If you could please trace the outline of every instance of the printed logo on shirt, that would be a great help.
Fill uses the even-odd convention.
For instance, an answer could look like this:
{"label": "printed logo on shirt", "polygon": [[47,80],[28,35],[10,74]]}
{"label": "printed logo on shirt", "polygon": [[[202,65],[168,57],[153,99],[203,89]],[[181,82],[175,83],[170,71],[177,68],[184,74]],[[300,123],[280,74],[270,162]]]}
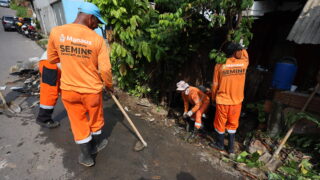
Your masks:
{"label": "printed logo on shirt", "polygon": [[245,65],[243,64],[227,64],[224,66],[229,67],[241,67]]}
{"label": "printed logo on shirt", "polygon": [[223,76],[236,75],[244,75],[246,73],[246,69],[238,68],[237,69],[233,69],[223,70],[222,73]]}
{"label": "printed logo on shirt", "polygon": [[237,67],[242,67],[245,65],[243,64],[224,64],[222,67],[222,69],[230,68]]}
{"label": "printed logo on shirt", "polygon": [[65,40],[65,38],[64,34],[61,34],[60,37],[60,42],[64,42]]}
{"label": "printed logo on shirt", "polygon": [[83,44],[92,45],[92,42],[84,39],[79,38],[75,38],[71,36],[67,35],[66,40],[69,41],[73,42],[74,43],[79,43]]}
{"label": "printed logo on shirt", "polygon": [[60,36],[60,42],[63,43],[66,41],[71,41],[71,45],[68,45],[62,44],[59,46],[61,55],[76,57],[81,58],[90,58],[91,53],[92,55],[92,51],[89,47],[88,49],[88,45],[92,45],[92,42],[84,39],[79,38],[75,38],[71,36],[62,34]]}
{"label": "printed logo on shirt", "polygon": [[90,58],[91,53],[92,55],[92,50],[90,49],[80,47],[64,45],[60,45],[59,48],[60,46],[60,51],[61,55],[71,56],[73,57],[86,58]]}

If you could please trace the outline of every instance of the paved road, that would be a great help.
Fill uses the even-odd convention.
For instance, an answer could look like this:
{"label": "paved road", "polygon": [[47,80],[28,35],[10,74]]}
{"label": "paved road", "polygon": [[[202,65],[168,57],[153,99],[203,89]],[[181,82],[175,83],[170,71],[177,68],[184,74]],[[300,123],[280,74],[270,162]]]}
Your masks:
{"label": "paved road", "polygon": [[[183,142],[179,139],[175,137],[170,129],[163,129],[149,124],[144,120],[133,118],[148,143],[149,147],[140,152],[134,152],[132,149],[136,140],[124,118],[111,100],[104,102],[104,108],[106,123],[104,130],[109,139],[109,143],[108,147],[96,156],[96,166],[89,168],[83,167],[77,163],[77,158],[79,151],[77,146],[73,140],[69,122],[63,106],[59,100],[54,115],[54,119],[60,121],[61,125],[59,128],[51,130],[41,128],[35,123],[34,116],[30,118],[14,117],[10,118],[0,114],[0,179],[39,179],[43,180],[50,179],[99,179],[142,180],[147,179],[186,180],[237,179],[237,178],[221,171],[222,167],[214,166],[200,153],[199,148]],[[21,60],[41,54],[42,50],[31,41],[20,35],[15,32],[4,32],[1,27],[0,34],[1,45],[0,52],[1,58],[0,65],[1,81],[5,82],[7,74],[7,68],[11,65],[15,64],[15,60]],[[33,113],[37,110],[29,110],[26,108],[30,105],[25,102],[22,104],[25,109],[24,114]],[[8,9],[0,8],[0,15],[14,13]],[[33,100],[29,98],[29,103]]]}
{"label": "paved road", "polygon": [[[4,31],[2,24],[0,24],[0,56],[0,64],[1,62],[0,71],[0,85],[4,83],[5,80],[8,76],[8,70],[10,66],[14,65],[18,61],[25,60],[29,58],[30,57],[40,57],[43,51],[36,43],[19,34],[18,33],[13,31],[5,32]],[[15,11],[12,10],[8,8],[4,8],[0,7],[0,18],[4,15],[15,15]]]}

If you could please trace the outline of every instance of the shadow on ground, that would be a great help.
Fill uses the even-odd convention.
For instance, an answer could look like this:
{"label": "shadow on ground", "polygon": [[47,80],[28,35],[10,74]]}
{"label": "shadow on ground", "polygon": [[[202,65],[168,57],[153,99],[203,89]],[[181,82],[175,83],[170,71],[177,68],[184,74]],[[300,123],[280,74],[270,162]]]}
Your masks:
{"label": "shadow on ground", "polygon": [[61,175],[61,179],[119,179],[132,180],[163,179],[191,180],[228,179],[237,179],[240,177],[234,177],[219,170],[221,167],[212,167],[209,162],[201,162],[197,154],[199,149],[176,138],[169,129],[159,129],[156,125],[152,125],[143,120],[137,118],[131,115],[131,117],[148,144],[147,148],[140,152],[133,152],[134,145],[137,141],[137,139],[121,112],[111,100],[104,103],[105,126],[103,130],[110,141],[107,148],[103,150],[95,157],[96,165],[90,168],[83,167],[77,163],[78,155],[79,151],[78,146],[74,143],[67,115],[60,100],[59,100],[54,113],[54,120],[61,121],[61,127],[51,130],[42,128],[43,136],[47,136],[46,140],[41,143],[53,143],[56,147],[64,150],[63,159],[63,166],[69,170],[68,175]]}

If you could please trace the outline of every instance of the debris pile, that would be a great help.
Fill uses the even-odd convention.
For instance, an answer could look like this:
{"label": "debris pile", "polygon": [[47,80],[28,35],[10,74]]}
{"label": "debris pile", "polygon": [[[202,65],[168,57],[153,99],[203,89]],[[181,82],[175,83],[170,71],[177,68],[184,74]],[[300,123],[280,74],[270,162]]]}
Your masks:
{"label": "debris pile", "polygon": [[272,139],[265,134],[259,131],[257,131],[251,138],[249,141],[244,141],[244,145],[246,150],[240,153],[235,157],[225,156],[222,159],[223,161],[233,163],[237,169],[245,175],[254,179],[291,179],[289,178],[298,179],[320,179],[320,172],[317,171],[309,161],[311,160],[311,156],[308,156],[293,147],[287,146],[282,150],[278,157],[274,158],[273,159],[272,154],[276,148],[275,143],[273,143]]}
{"label": "debris pile", "polygon": [[30,95],[39,95],[40,85],[40,81],[38,65],[39,60],[38,56],[33,58],[29,58],[29,60],[25,61],[18,61],[16,65],[12,66],[10,69],[10,75],[17,76],[19,78],[16,82],[22,81],[24,85],[20,86],[10,87],[11,90]]}
{"label": "debris pile", "polygon": [[[35,96],[39,96],[40,86],[40,79],[38,65],[39,59],[38,57],[34,57],[24,61],[19,61],[9,69],[9,72],[15,80],[10,82],[7,82],[5,86],[1,86],[0,89],[1,101],[2,103],[0,107],[2,111],[1,112],[10,117],[15,116],[19,116],[18,114],[22,112],[25,109],[29,109],[33,107],[39,103],[36,99],[35,102],[31,102],[32,105],[27,105],[26,101],[28,97]],[[9,92],[10,96],[9,98],[4,96],[5,89],[9,89],[14,92],[19,92],[14,94]],[[5,99],[13,99],[9,101]],[[24,107],[22,108],[22,104]]]}

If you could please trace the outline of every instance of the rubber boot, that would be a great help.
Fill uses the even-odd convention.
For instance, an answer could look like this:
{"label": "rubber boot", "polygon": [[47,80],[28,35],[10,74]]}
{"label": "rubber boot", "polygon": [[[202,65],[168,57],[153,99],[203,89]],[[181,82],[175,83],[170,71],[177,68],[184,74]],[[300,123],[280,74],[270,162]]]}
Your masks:
{"label": "rubber boot", "polygon": [[79,143],[80,148],[79,163],[87,167],[90,167],[94,165],[94,162],[90,152],[91,152],[91,144],[89,141],[88,143],[80,144]]}
{"label": "rubber boot", "polygon": [[234,152],[234,147],[235,133],[229,133],[228,142],[228,152],[229,154],[233,154]]}
{"label": "rubber boot", "polygon": [[108,143],[108,141],[105,137],[104,139],[101,133],[100,135],[92,135],[93,139],[92,140],[92,149],[91,154],[95,154],[97,153],[106,147]]}
{"label": "rubber boot", "polygon": [[36,121],[36,123],[43,127],[50,128],[55,128],[59,126],[61,124],[57,121],[53,121],[52,119],[53,109],[46,109],[40,108],[39,111]]}
{"label": "rubber boot", "polygon": [[224,134],[219,134],[217,133],[216,137],[216,141],[215,143],[211,143],[209,144],[211,147],[216,149],[220,151],[224,151]]}

